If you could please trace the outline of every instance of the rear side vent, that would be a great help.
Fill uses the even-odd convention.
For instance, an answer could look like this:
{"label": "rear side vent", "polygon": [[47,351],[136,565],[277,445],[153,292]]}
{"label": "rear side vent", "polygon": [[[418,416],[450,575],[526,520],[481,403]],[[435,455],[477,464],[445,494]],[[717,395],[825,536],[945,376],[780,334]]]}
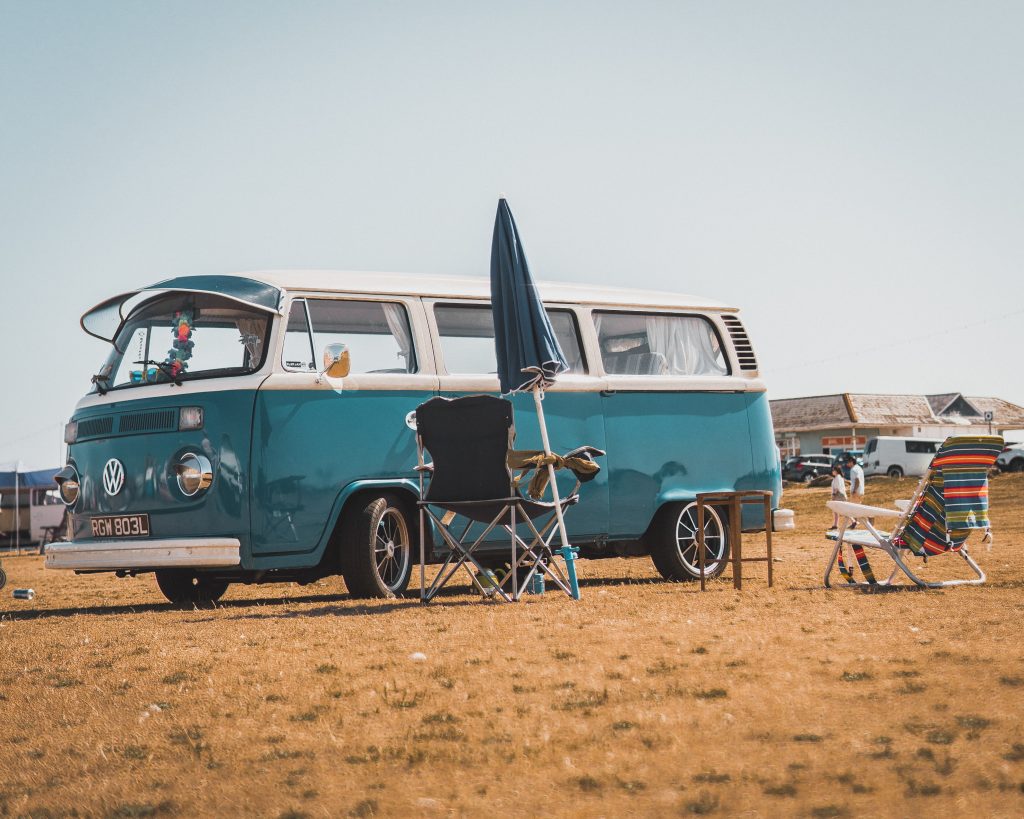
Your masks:
{"label": "rear side vent", "polygon": [[732,315],[723,315],[722,318],[731,336],[736,352],[740,371],[757,371],[758,367],[755,355],[747,334],[742,324],[738,318]]}
{"label": "rear side vent", "polygon": [[112,433],[114,416],[102,416],[94,418],[84,419],[78,422],[78,439],[92,438],[99,437],[108,436]]}
{"label": "rear side vent", "polygon": [[128,434],[148,432],[177,430],[178,409],[169,409],[125,414],[120,417],[118,430],[120,434]]}

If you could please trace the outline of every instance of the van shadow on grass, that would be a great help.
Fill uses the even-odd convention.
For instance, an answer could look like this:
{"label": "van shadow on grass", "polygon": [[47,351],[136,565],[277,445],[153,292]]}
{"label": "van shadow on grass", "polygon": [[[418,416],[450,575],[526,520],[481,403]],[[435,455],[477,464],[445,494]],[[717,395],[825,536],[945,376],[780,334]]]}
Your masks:
{"label": "van shadow on grass", "polygon": [[[202,612],[226,609],[279,606],[299,604],[333,603],[352,599],[347,595],[331,594],[329,595],[311,595],[291,597],[236,599],[203,605],[177,605],[170,602],[132,605],[87,606],[15,611],[0,611],[0,619],[11,621],[20,621],[53,618],[64,618],[83,615],[94,616],[141,614],[160,612]],[[365,605],[365,613],[388,610],[398,607],[402,604],[385,604],[375,607]]]}

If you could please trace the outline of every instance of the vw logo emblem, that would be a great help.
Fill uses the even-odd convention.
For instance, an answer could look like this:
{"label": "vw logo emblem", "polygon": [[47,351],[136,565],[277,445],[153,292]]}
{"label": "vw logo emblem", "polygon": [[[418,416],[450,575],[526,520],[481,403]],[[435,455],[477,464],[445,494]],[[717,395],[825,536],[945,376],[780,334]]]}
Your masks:
{"label": "vw logo emblem", "polygon": [[114,458],[107,461],[103,469],[103,484],[105,492],[110,496],[115,496],[120,492],[123,487],[125,479],[125,474],[123,464],[118,460]]}

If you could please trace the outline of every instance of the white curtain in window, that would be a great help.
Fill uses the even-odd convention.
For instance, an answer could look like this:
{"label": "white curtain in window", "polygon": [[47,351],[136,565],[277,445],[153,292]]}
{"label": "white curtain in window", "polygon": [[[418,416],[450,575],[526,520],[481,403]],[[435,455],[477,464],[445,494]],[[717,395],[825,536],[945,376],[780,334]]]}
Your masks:
{"label": "white curtain in window", "polygon": [[401,305],[393,303],[383,303],[382,305],[386,321],[392,334],[398,343],[400,350],[398,354],[404,359],[406,372],[413,372],[413,347],[411,334],[404,309]]}
{"label": "white curtain in window", "polygon": [[238,318],[235,322],[241,336],[239,340],[248,353],[250,366],[256,366],[261,359],[264,340],[262,332],[266,324],[265,319],[246,319]]}
{"label": "white curtain in window", "polygon": [[671,316],[648,316],[646,320],[646,332],[650,350],[663,356],[667,364],[668,375],[722,375],[726,372],[713,343],[710,329],[702,319]]}

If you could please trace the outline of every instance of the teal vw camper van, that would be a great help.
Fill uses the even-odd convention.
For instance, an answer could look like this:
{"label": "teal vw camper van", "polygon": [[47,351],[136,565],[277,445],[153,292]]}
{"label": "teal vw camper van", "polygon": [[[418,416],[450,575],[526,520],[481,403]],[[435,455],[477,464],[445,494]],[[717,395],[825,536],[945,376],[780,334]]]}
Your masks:
{"label": "teal vw camper van", "polygon": [[[427,398],[498,391],[488,279],[322,271],[267,271],[237,275],[179,277],[109,299],[82,316],[83,330],[110,343],[110,352],[67,426],[68,460],[57,479],[71,518],[70,540],[47,550],[48,568],[133,575],[154,572],[159,589],[173,602],[216,600],[231,583],[300,582],[341,574],[354,597],[393,596],[405,591],[418,542],[416,452],[411,412]],[[542,283],[542,296],[571,368],[544,397],[552,448],[562,452],[584,443],[607,450],[600,477],[587,484],[566,523],[582,558],[650,555],[663,577],[680,581],[698,574],[694,496],[703,491],[766,489],[781,497],[780,468],[765,388],[750,341],[735,308],[680,294]],[[727,553],[725,514],[710,513],[706,526],[707,566],[712,574],[722,571]],[[540,443],[531,396],[514,397],[519,446]],[[770,522],[753,506],[744,513],[743,529],[791,528],[791,513],[776,509]]]}

